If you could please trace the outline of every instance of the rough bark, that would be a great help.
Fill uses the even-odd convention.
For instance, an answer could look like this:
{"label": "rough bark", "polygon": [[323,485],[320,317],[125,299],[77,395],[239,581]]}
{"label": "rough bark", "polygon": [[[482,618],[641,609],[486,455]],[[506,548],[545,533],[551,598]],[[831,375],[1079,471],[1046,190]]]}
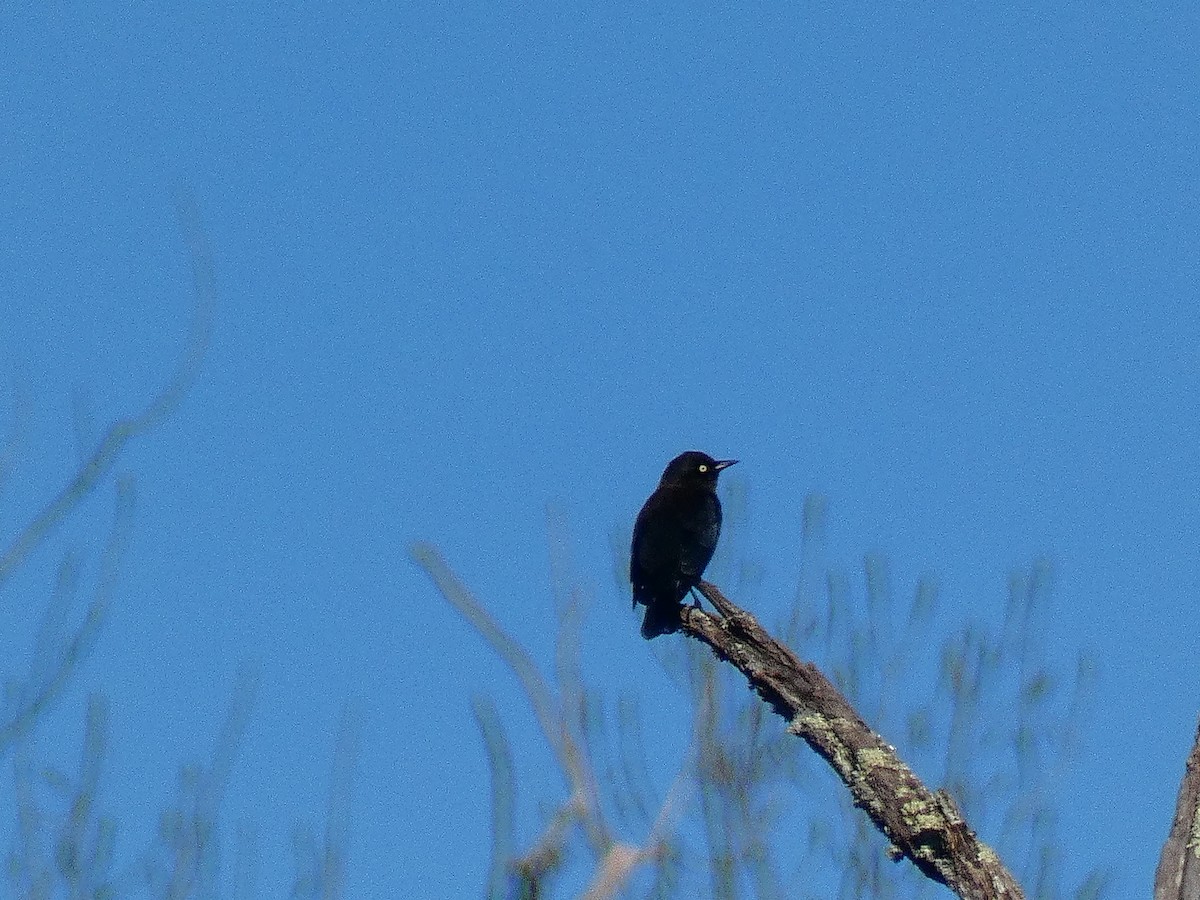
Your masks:
{"label": "rough bark", "polygon": [[1163,848],[1156,873],[1154,893],[1155,900],[1197,900],[1200,896],[1200,730],[1198,730],[1193,746],[1186,763],[1185,774],[1178,794],[1175,815],[1168,838]]}
{"label": "rough bark", "polygon": [[750,614],[733,605],[713,584],[702,582],[699,589],[722,615],[718,618],[697,607],[683,610],[683,632],[707,644],[717,656],[741,670],[754,690],[788,723],[788,730],[804,740],[828,762],[848,787],[856,803],[892,843],[892,858],[907,857],[923,874],[969,900],[1015,900],[1025,895],[994,851],[981,842],[962,817],[951,796],[943,791],[930,791],[897,756],[895,750],[865,724],[847,700],[814,665],[800,660],[790,649],[769,635]]}

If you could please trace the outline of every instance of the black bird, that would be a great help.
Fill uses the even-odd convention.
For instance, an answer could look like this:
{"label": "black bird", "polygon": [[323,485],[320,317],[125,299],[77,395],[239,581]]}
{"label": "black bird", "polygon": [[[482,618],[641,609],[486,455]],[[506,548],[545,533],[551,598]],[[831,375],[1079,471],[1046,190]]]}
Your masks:
{"label": "black bird", "polygon": [[716,460],[701,451],[686,451],[668,464],[657,487],[639,512],[633,531],[630,571],[634,608],[639,602],[647,607],[641,631],[646,639],[677,631],[681,625],[680,604],[689,591],[697,585],[716,547],[722,520],[722,512],[716,489],[718,474],[738,460]]}

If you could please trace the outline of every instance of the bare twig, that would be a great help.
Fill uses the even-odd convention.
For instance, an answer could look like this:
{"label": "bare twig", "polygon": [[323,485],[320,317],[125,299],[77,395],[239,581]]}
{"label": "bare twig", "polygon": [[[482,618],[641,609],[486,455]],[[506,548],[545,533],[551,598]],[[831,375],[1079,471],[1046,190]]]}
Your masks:
{"label": "bare twig", "polygon": [[513,855],[514,837],[515,778],[513,771],[512,753],[494,704],[481,696],[472,700],[472,709],[483,737],[491,772],[492,825],[491,830],[492,842],[487,890],[484,895],[490,900],[505,900],[508,866]]}
{"label": "bare twig", "polygon": [[762,629],[753,616],[734,605],[714,585],[703,581],[699,588],[724,618],[718,618],[698,608],[683,608],[683,632],[707,644],[721,658],[739,669],[757,692],[781,716],[789,721],[788,731],[801,737],[829,763],[849,789],[856,803],[893,844],[894,858],[908,857],[925,876],[950,888],[966,900],[1020,900],[1024,893],[992,849],[981,843],[962,817],[950,795],[943,791],[931,792],[896,755],[895,750],[869,728],[845,698],[814,665],[802,661]]}
{"label": "bare twig", "polygon": [[[446,599],[475,627],[514,672],[533,707],[536,717],[545,737],[558,758],[575,796],[574,805],[584,816],[585,826],[606,831],[599,818],[599,811],[589,787],[594,783],[582,748],[568,728],[560,705],[527,652],[508,635],[459,580],[442,559],[436,548],[428,544],[416,544],[411,551],[413,558],[426,572]],[[606,845],[609,840],[596,840],[594,845]]]}
{"label": "bare twig", "polygon": [[84,747],[78,784],[74,786],[70,812],[60,831],[57,842],[56,856],[59,872],[70,887],[71,897],[81,897],[100,892],[99,886],[90,883],[103,875],[103,866],[97,866],[96,847],[90,846],[88,829],[94,815],[100,771],[106,749],[108,724],[107,703],[100,695],[92,695],[89,699],[86,721]]}
{"label": "bare twig", "polygon": [[590,884],[582,895],[582,900],[603,900],[616,894],[624,885],[646,854],[646,850],[621,842],[613,844],[602,860]]}
{"label": "bare twig", "polygon": [[[131,523],[133,503],[133,481],[126,477],[118,480],[114,523],[101,560],[101,576],[82,622],[70,639],[58,651],[53,645],[54,624],[50,623],[42,629],[49,635],[37,648],[32,665],[30,678],[21,701],[6,721],[0,723],[0,756],[29,729],[48,705],[57,697],[79,664],[88,656],[103,623],[116,582],[118,566],[127,540]],[[52,606],[47,615],[48,619],[64,615],[66,611]]]}
{"label": "bare twig", "polygon": [[174,376],[140,413],[113,423],[95,450],[80,466],[69,484],[22,529],[0,557],[0,587],[4,584],[26,557],[84,496],[91,492],[112,467],[128,442],[153,428],[176,407],[197,376],[208,344],[216,297],[210,254],[191,202],[182,196],[177,203],[178,213],[191,260],[196,295],[194,315],[186,349],[180,358]]}
{"label": "bare twig", "polygon": [[[562,697],[556,695],[526,651],[499,625],[446,564],[435,547],[421,542],[411,548],[412,557],[433,581],[440,593],[469,621],[514,672],[531,703],[543,733],[559,761],[572,793],[557,809],[530,850],[508,864],[517,884],[517,897],[540,897],[546,881],[563,860],[571,830],[579,825],[598,864],[584,895],[592,900],[609,897],[623,888],[639,864],[660,862],[666,851],[666,836],[677,813],[694,764],[689,757],[658,812],[643,847],[613,840],[600,810],[597,782],[584,743],[577,739],[571,722],[582,715],[582,688],[575,648],[558,647],[556,657]],[[557,641],[577,643],[582,612],[577,593],[566,587],[562,560],[556,560],[555,579],[563,623]],[[483,730],[493,771],[493,791],[505,768],[512,768],[494,742],[501,739],[498,723],[489,721],[488,706],[475,702],[475,713]],[[495,895],[499,847],[493,847],[489,897]],[[494,814],[500,815],[499,802],[512,800],[494,796]],[[511,770],[506,779],[511,793]]]}
{"label": "bare twig", "polygon": [[689,753],[688,759],[675,778],[659,811],[644,845],[640,847],[621,842],[614,843],[603,857],[591,882],[582,896],[584,900],[603,900],[619,893],[626,885],[639,865],[657,863],[667,851],[666,835],[672,830],[674,822],[683,804],[685,792],[689,790],[694,762],[691,758],[694,754]]}
{"label": "bare twig", "polygon": [[216,860],[215,841],[218,816],[225,792],[249,719],[256,696],[259,679],[257,671],[244,665],[239,670],[230,706],[218,735],[208,767],[195,769],[187,780],[188,794],[173,818],[173,827],[163,829],[163,837],[168,838],[171,870],[161,895],[172,900],[181,900],[190,896],[213,875]]}
{"label": "bare twig", "polygon": [[559,809],[533,849],[513,865],[519,876],[524,877],[541,872],[559,859],[570,825],[579,822],[597,856],[606,853],[612,841],[600,810],[592,768],[585,749],[572,732],[565,708],[548,685],[530,656],[490,615],[450,569],[432,545],[422,543],[412,546],[411,553],[413,558],[429,576],[442,594],[480,633],[513,671],[530,701],[542,732],[556,756],[571,789],[571,795]]}
{"label": "bare twig", "polygon": [[335,747],[322,856],[320,862],[320,880],[318,896],[323,900],[338,900],[345,896],[347,853],[351,829],[350,810],[360,739],[359,715],[349,703],[343,710]]}
{"label": "bare twig", "polygon": [[1187,759],[1185,773],[1178,795],[1176,809],[1171,829],[1161,854],[1155,877],[1154,900],[1194,900],[1200,896],[1200,805],[1200,730],[1198,730],[1192,749]]}

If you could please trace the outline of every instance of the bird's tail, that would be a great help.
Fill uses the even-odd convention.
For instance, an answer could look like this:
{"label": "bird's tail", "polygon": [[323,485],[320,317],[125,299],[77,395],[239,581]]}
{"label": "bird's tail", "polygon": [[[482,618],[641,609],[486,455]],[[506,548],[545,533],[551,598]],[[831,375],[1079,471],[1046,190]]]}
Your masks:
{"label": "bird's tail", "polygon": [[641,628],[641,634],[645,639],[650,640],[660,635],[672,633],[678,631],[681,626],[680,606],[675,603],[666,603],[657,602],[648,604]]}

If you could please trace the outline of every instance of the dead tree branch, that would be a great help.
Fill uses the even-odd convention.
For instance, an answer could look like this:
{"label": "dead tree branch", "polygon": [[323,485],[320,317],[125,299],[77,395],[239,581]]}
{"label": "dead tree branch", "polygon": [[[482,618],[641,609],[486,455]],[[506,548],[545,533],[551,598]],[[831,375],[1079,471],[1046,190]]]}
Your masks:
{"label": "dead tree branch", "polygon": [[1155,900],[1194,900],[1200,896],[1200,730],[1199,730],[1186,763],[1185,775],[1178,794],[1176,810],[1170,833],[1162,851],[1156,872],[1154,894]]}
{"label": "dead tree branch", "polygon": [[926,877],[945,885],[966,900],[1022,900],[1024,892],[993,850],[979,841],[946,791],[930,791],[896,755],[895,749],[869,728],[846,699],[814,665],[800,660],[789,648],[769,635],[750,614],[734,605],[713,584],[702,582],[699,589],[720,613],[721,619],[695,607],[683,611],[683,631],[711,648],[718,657],[740,669],[752,687],[788,724],[788,731],[804,739],[832,767],[851,792],[855,803],[891,841],[893,858],[907,857]]}

